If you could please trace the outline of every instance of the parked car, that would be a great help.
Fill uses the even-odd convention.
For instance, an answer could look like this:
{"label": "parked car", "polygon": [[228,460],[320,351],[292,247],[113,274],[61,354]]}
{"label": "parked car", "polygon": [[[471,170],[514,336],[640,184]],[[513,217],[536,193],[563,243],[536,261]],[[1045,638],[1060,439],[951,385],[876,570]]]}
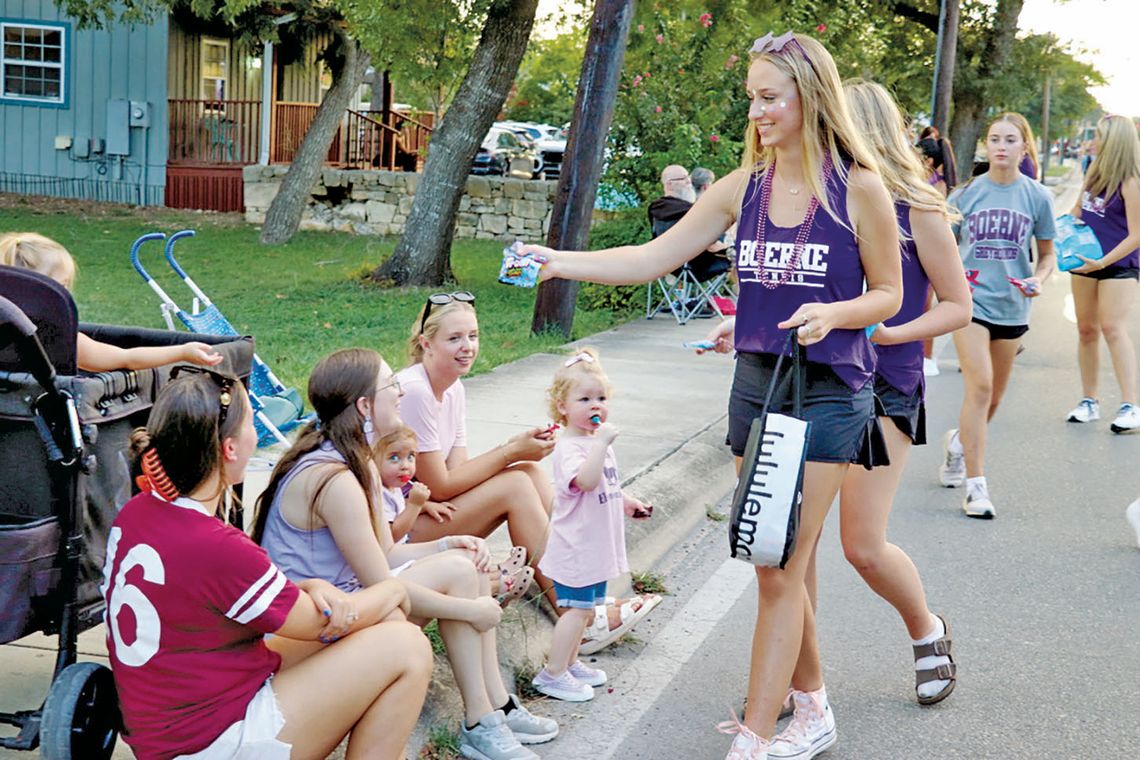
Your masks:
{"label": "parked car", "polygon": [[471,170],[471,174],[484,175],[492,175],[530,179],[542,171],[542,160],[534,150],[522,142],[516,134],[511,130],[493,126],[484,139],[476,154]]}
{"label": "parked car", "polygon": [[530,141],[541,158],[542,166],[534,178],[549,179],[557,179],[560,175],[566,144],[565,136],[560,128],[538,123],[508,121],[495,123],[497,127],[505,128]]}

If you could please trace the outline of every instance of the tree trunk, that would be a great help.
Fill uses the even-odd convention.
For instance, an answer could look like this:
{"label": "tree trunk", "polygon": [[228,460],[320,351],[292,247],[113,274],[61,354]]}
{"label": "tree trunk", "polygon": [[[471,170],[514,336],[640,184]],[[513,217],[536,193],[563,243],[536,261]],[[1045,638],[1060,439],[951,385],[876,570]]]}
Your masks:
{"label": "tree trunk", "polygon": [[491,6],[470,67],[453,101],[433,133],[425,165],[405,227],[405,232],[391,257],[373,273],[373,278],[393,281],[399,285],[439,285],[451,278],[449,256],[459,204],[476,151],[506,99],[526,49],[535,17],[537,0],[495,0]]}
{"label": "tree trunk", "polygon": [[[591,26],[579,80],[573,117],[546,244],[555,249],[582,250],[586,248],[607,135],[612,119],[629,29],[634,9],[634,0],[596,0]],[[558,279],[542,283],[537,294],[531,330],[537,333],[556,326],[566,338],[570,338],[578,288],[578,282]]]}
{"label": "tree trunk", "polygon": [[932,112],[932,124],[938,128],[940,134],[945,135],[949,134],[950,116],[952,104],[953,81],[956,64],[956,53],[960,12],[959,0],[942,0],[942,10],[939,31],[936,78]]}
{"label": "tree trunk", "polygon": [[[984,127],[989,86],[1006,64],[1010,56],[1017,30],[1017,21],[1025,0],[998,0],[994,22],[986,29],[980,64],[976,72],[960,68],[957,73],[955,88],[956,93],[953,117],[951,124],[951,138],[955,147],[960,176],[966,176],[966,172],[973,168],[976,145]],[[966,60],[965,51],[958,50],[958,60]]]}
{"label": "tree trunk", "polygon": [[357,41],[342,35],[341,39],[346,57],[343,70],[323,99],[282,182],[279,190],[269,207],[259,241],[264,244],[280,244],[288,242],[297,231],[312,188],[324,164],[325,157],[370,61],[368,54],[361,50]]}

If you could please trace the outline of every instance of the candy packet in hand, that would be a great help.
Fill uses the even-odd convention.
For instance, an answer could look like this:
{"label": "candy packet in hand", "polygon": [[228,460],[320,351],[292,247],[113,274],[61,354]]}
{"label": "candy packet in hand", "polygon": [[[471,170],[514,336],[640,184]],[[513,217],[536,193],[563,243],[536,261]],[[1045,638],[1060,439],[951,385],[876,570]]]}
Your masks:
{"label": "candy packet in hand", "polygon": [[1017,278],[1007,277],[1007,280],[1021,291],[1024,295],[1028,296],[1037,294],[1039,291],[1039,287],[1037,283]]}
{"label": "candy packet in hand", "polygon": [[503,257],[498,280],[505,284],[528,288],[535,287],[538,281],[539,273],[543,264],[529,255],[524,255],[520,253],[523,243],[516,240],[513,244],[503,249]]}

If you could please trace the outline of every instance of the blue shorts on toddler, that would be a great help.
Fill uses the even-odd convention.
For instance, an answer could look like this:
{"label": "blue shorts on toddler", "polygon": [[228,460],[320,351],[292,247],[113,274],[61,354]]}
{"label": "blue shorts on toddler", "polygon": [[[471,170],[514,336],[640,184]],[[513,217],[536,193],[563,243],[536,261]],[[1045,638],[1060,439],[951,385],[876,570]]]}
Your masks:
{"label": "blue shorts on toddler", "polygon": [[557,596],[557,606],[561,608],[571,608],[589,610],[593,610],[595,606],[605,604],[607,582],[602,582],[583,587],[569,587],[554,581],[553,585]]}

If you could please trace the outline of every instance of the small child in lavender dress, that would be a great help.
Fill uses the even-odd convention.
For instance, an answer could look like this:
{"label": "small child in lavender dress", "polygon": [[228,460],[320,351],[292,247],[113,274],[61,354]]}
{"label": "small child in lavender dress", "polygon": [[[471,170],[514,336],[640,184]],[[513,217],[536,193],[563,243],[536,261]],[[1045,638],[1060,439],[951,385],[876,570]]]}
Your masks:
{"label": "small child in lavender dress", "polygon": [[[532,679],[534,688],[545,695],[568,701],[585,701],[593,698],[593,687],[605,684],[607,674],[578,660],[583,634],[596,617],[595,606],[604,603],[607,581],[628,571],[624,532],[624,516],[644,520],[652,515],[652,507],[622,492],[612,445],[619,430],[607,422],[610,385],[594,350],[584,349],[563,362],[547,392],[551,417],[564,428],[552,455],[555,492],[548,543],[538,566],[554,583],[560,609],[564,609],[556,625],[546,666]],[[644,599],[639,609],[629,611],[613,639],[631,629],[660,599]],[[603,612],[601,625],[608,626]]]}
{"label": "small child in lavender dress", "polygon": [[[376,459],[383,488],[381,498],[384,518],[390,525],[393,538],[397,543],[406,542],[412,527],[430,497],[430,491],[425,484],[412,481],[416,472],[416,434],[410,427],[404,426],[378,440],[376,450]],[[410,483],[410,490],[406,497],[403,490]]]}

